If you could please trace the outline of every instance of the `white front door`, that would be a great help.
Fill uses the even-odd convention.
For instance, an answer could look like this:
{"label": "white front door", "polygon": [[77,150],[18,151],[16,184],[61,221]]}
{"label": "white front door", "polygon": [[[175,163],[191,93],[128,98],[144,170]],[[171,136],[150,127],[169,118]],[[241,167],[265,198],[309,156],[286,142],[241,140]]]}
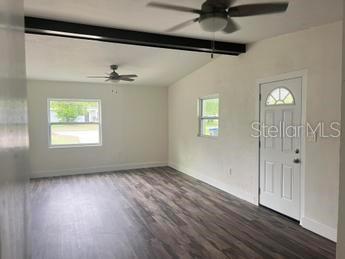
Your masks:
{"label": "white front door", "polygon": [[302,78],[297,78],[261,84],[260,89],[261,93],[260,110],[261,129],[263,133],[260,139],[260,204],[295,219],[300,220],[300,197],[301,175],[301,135],[302,132],[298,126],[301,125],[302,89]]}

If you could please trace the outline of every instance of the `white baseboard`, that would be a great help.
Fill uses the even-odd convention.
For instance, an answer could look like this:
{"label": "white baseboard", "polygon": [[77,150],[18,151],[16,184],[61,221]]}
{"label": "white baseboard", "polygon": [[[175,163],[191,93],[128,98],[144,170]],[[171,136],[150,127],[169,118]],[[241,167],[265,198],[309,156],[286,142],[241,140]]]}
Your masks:
{"label": "white baseboard", "polygon": [[168,162],[146,162],[144,163],[133,163],[125,164],[111,165],[95,167],[83,168],[78,168],[59,170],[52,170],[32,172],[31,175],[31,179],[39,178],[54,177],[63,176],[76,175],[85,174],[100,173],[116,171],[123,170],[139,169],[144,168],[148,168],[168,166]]}
{"label": "white baseboard", "polygon": [[337,241],[337,229],[332,228],[313,219],[308,218],[303,216],[300,222],[300,225],[306,229],[307,229],[322,236],[335,242]]}
{"label": "white baseboard", "polygon": [[[255,205],[259,205],[250,194],[234,188],[218,181],[212,178],[208,177],[188,168],[169,162],[169,166],[179,171],[195,178],[206,183],[235,196],[239,198],[247,201]],[[335,242],[337,241],[337,230],[332,228],[317,221],[306,217],[303,217],[300,222],[300,225],[304,228],[322,236]]]}
{"label": "white baseboard", "polygon": [[176,170],[188,175],[199,180],[215,187],[219,189],[237,197],[238,198],[242,199],[255,205],[258,205],[258,203],[255,199],[255,197],[249,193],[235,188],[225,184],[213,178],[206,176],[188,168],[169,162],[169,166],[175,169]]}
{"label": "white baseboard", "polygon": [[[115,171],[158,167],[169,166],[181,172],[226,192],[239,198],[247,201],[255,205],[258,205],[254,198],[250,193],[244,192],[240,190],[227,185],[214,179],[201,174],[188,168],[182,167],[173,163],[161,162],[147,162],[145,163],[135,163],[104,166],[88,168],[78,168],[62,170],[56,170],[38,171],[31,174],[32,179],[38,178],[53,177],[74,175],[87,174],[109,172]],[[301,226],[309,230],[335,242],[337,241],[337,230],[321,223],[313,219],[303,217],[300,222]]]}

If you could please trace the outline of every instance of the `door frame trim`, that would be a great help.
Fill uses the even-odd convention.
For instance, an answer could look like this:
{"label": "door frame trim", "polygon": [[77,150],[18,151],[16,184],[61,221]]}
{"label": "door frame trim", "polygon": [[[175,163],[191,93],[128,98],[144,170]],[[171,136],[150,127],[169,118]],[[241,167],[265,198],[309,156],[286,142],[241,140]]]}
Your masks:
{"label": "door frame trim", "polygon": [[[306,125],[307,120],[306,116],[307,106],[307,97],[308,75],[308,69],[303,70],[295,71],[264,78],[258,79],[256,83],[257,87],[257,112],[256,116],[257,120],[261,123],[260,113],[261,113],[260,101],[261,89],[261,85],[278,81],[288,80],[298,78],[302,79],[302,94],[301,98],[302,102],[301,109],[301,121],[302,125]],[[306,140],[304,134],[302,134],[301,139],[301,161],[302,159],[301,168],[300,196],[300,220],[305,217],[305,175],[306,167],[305,169],[306,153]],[[257,190],[258,198],[257,205],[260,206],[260,143],[260,137],[258,140],[258,167]]]}

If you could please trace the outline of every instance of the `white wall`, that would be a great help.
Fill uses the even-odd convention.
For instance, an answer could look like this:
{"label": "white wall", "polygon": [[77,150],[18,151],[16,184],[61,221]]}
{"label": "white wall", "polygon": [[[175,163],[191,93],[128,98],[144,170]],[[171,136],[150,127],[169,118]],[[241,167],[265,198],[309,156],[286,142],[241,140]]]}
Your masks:
{"label": "white wall", "polygon": [[[338,231],[337,254],[337,259],[341,259],[345,258],[345,132],[343,128],[342,132],[341,143],[340,166],[340,178],[339,193],[340,191],[339,200],[339,216]],[[345,120],[345,25],[343,28],[343,58],[342,83],[341,108],[342,114],[341,114],[343,123]],[[345,0],[343,6],[344,10],[345,15]],[[344,123],[342,126],[344,127]]]}
{"label": "white wall", "polygon": [[[167,165],[167,136],[168,132],[167,125],[167,101],[168,92],[167,88],[153,87],[127,87],[117,88],[118,93],[113,95],[111,84],[95,84],[39,81],[28,81],[28,88],[30,129],[30,151],[32,171],[32,177],[67,175],[79,173],[90,173],[120,169],[163,165]],[[102,105],[103,145],[99,147],[61,148],[48,149],[47,98],[84,98],[101,99]]]}
{"label": "white wall", "polygon": [[[216,186],[250,202],[258,203],[258,144],[256,139],[251,138],[251,123],[258,119],[258,90],[255,82],[259,79],[299,70],[308,70],[308,78],[306,112],[307,121],[311,123],[320,122],[340,121],[341,62],[342,22],[332,24],[281,36],[259,42],[250,47],[247,53],[238,57],[223,56],[210,63],[169,87],[169,164],[182,171]],[[306,142],[306,159],[304,163],[306,169],[305,198],[305,205],[302,223],[305,227],[335,240],[336,234],[338,209],[339,139],[319,139],[316,143]],[[197,117],[197,99],[205,95],[220,94],[220,136],[216,139],[197,137],[198,126]],[[232,168],[232,176],[229,176],[229,168]]]}
{"label": "white wall", "polygon": [[24,9],[22,0],[0,0],[1,19],[0,24],[0,138],[0,258],[13,259],[24,259],[30,257],[28,253],[27,231],[29,228],[27,224],[29,221],[27,215],[29,206],[27,202],[28,172],[28,139],[27,116],[27,94],[26,87],[24,35]]}

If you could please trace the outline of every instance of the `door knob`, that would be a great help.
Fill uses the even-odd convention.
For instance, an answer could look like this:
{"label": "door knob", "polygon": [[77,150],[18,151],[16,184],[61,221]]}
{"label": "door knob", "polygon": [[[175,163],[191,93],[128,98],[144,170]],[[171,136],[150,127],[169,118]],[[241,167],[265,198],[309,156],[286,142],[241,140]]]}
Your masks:
{"label": "door knob", "polygon": [[301,163],[301,160],[297,158],[292,161],[297,164]]}

